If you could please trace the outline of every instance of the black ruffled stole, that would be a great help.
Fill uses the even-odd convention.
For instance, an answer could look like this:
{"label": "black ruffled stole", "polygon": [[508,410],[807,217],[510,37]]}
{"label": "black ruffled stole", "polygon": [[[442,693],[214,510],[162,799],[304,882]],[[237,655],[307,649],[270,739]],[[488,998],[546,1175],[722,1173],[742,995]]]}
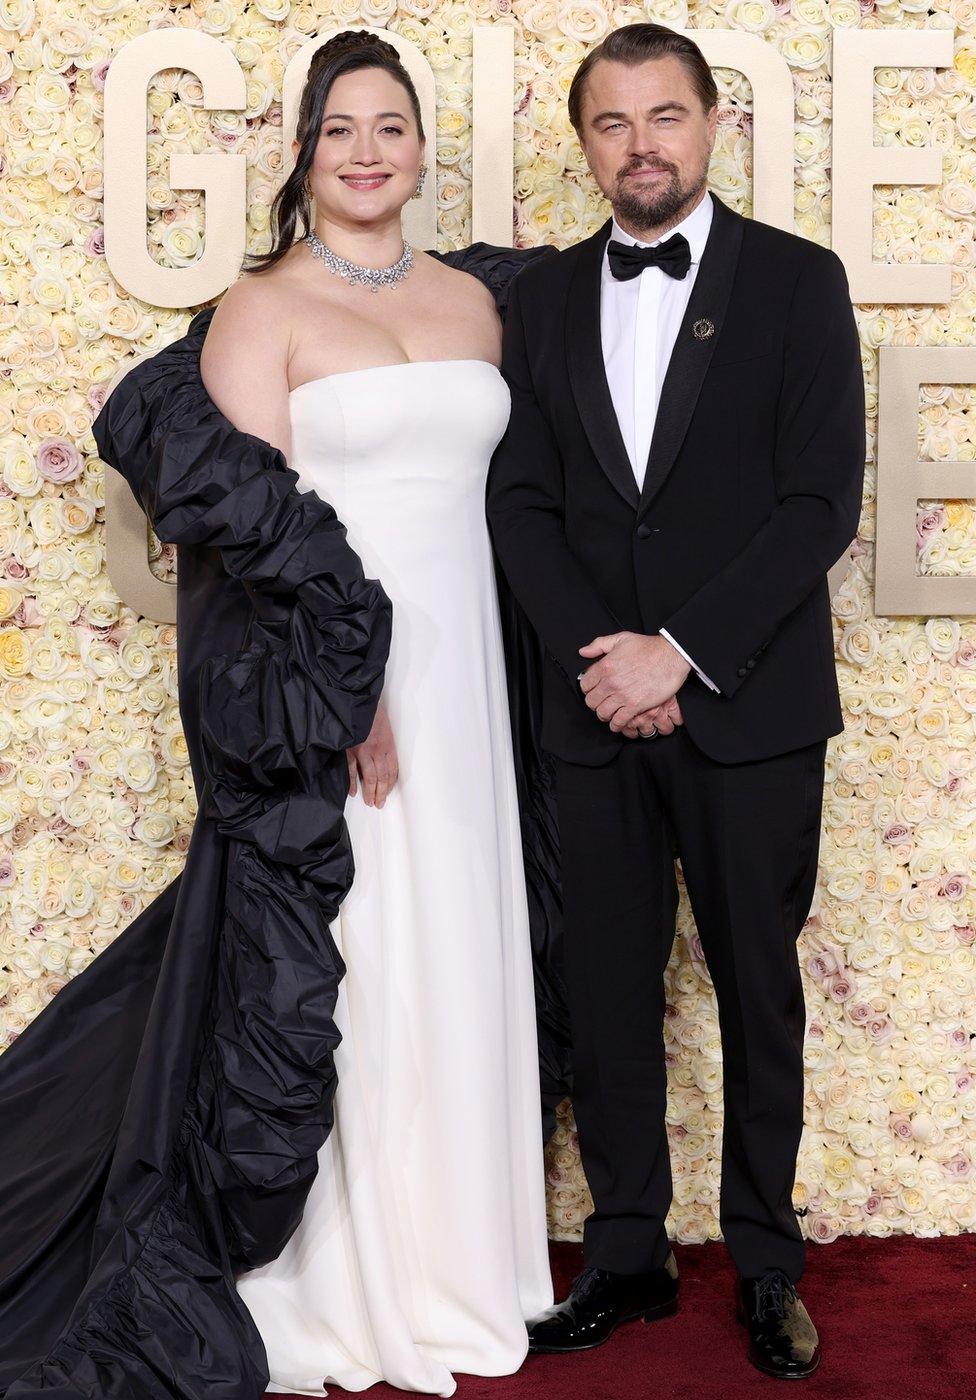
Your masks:
{"label": "black ruffled stole", "polygon": [[[101,458],[124,477],[161,540],[177,543],[179,702],[199,804],[184,870],[109,946],[59,992],[0,1059],[0,1398],[21,1400],[259,1400],[269,1379],[264,1345],[234,1285],[237,1274],[275,1258],[298,1225],[333,1118],[335,1005],[343,964],[328,929],[355,873],[343,812],[348,783],[345,749],[367,736],[380,695],[391,636],[391,606],[378,581],[367,579],[330,504],[296,487],[297,475],[268,442],[234,428],[208,396],[199,373],[200,353],[214,307],[197,313],[183,338],[135,365],[110,394],[92,427]],[[538,743],[541,648],[498,571],[534,958],[545,1129],[567,1088],[568,1038],[558,965],[560,897],[550,769]],[[486,281],[503,313],[510,279],[542,249],[519,251],[479,245],[442,257]]]}
{"label": "black ruffled stole", "polygon": [[161,539],[178,543],[180,701],[198,783],[198,813],[185,866],[179,877],[31,1023],[0,1061],[0,1183],[0,1381],[9,1400],[148,1397],[241,1400],[262,1395],[268,1376],[263,1343],[234,1286],[235,1274],[275,1258],[297,1225],[333,1118],[335,1002],[343,966],[329,929],[354,874],[343,810],[349,779],[344,749],[366,738],[379,699],[391,635],[391,606],[378,581],[367,579],[331,506],[294,486],[298,476],[267,442],[236,430],[208,398],[199,375],[199,354],[214,308],[198,313],[184,338],[134,367],[111,393],[92,427],[101,457],[125,477]]}

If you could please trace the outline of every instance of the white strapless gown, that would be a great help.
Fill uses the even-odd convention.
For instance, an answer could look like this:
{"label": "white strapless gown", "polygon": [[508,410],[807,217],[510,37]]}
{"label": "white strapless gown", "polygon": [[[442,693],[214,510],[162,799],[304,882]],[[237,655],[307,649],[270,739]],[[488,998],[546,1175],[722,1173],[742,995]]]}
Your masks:
{"label": "white strapless gown", "polygon": [[356,875],[332,930],[348,970],[338,990],[335,1127],[323,1146],[301,1225],[277,1259],[240,1277],[236,1286],[266,1342],[273,1391],[322,1396],[329,1382],[357,1392],[381,1380],[403,1389],[450,1397],[457,1387],[452,1372],[505,1375],[518,1370],[527,1352],[526,1318],[551,1305],[532,967],[501,630],[484,502],[488,461],[509,417],[509,391],[496,367],[479,359],[387,365],[330,375],[301,384],[288,396],[298,484],[332,503],[368,576],[379,578],[393,605],[393,636],[383,695],[398,751],[399,777],[382,809],[365,806],[360,792],[346,803]]}

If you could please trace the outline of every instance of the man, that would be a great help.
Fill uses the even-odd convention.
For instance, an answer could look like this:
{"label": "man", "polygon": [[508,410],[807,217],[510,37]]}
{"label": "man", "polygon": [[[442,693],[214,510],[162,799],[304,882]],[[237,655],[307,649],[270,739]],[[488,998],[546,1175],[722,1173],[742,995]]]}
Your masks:
{"label": "man", "polygon": [[698,47],[664,27],[642,22],[617,30],[583,60],[569,92],[569,116],[614,217],[582,244],[530,264],[511,287],[502,366],[512,392],[512,418],[489,471],[487,510],[500,565],[544,647],[542,746],[553,758],[563,874],[564,966],[573,1043],[573,1098],[582,1158],[595,1209],[584,1225],[584,1269],[567,1300],[528,1324],[532,1351],[565,1351],[600,1344],[626,1319],[661,1317],[677,1308],[677,1271],[664,1228],[673,1190],[665,1125],[664,972],[674,938],[677,850],[717,997],[724,1057],[724,1123],[720,1223],[737,1271],[737,1313],[750,1330],[750,1360],[772,1376],[805,1377],[820,1363],[819,1336],[797,1292],[805,1251],[791,1197],[803,1118],[804,1002],[796,946],[815,888],[826,740],[843,729],[834,664],[826,573],[857,533],[864,463],[864,398],[858,339],[842,264],[832,251],[732,212],[705,189],[717,118],[715,84]]}

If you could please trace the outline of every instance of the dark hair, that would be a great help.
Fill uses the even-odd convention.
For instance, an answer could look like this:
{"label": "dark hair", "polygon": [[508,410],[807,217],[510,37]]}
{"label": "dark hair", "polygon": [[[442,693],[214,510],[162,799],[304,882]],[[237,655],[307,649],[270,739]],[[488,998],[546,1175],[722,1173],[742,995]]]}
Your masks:
{"label": "dark hair", "polygon": [[364,30],[344,30],[332,37],[313,54],[300,99],[295,138],[301,142],[294,167],[272,200],[270,215],[274,241],[270,250],[261,254],[250,254],[251,264],[242,268],[244,272],[261,271],[273,265],[288,251],[295,239],[296,224],[301,220],[303,237],[312,227],[310,202],[305,183],[306,176],[313,163],[326,101],[334,82],[344,74],[367,68],[380,68],[387,72],[406,89],[422,141],[424,134],[419,100],[415,87],[394,46],[377,35]]}
{"label": "dark hair", "polygon": [[699,48],[691,39],[664,26],[648,22],[639,22],[617,28],[585,56],[574,76],[568,93],[568,115],[578,136],[581,131],[581,109],[589,74],[595,63],[602,58],[633,66],[649,60],[672,56],[684,63],[704,110],[709,111],[718,101],[718,91],[709,66]]}

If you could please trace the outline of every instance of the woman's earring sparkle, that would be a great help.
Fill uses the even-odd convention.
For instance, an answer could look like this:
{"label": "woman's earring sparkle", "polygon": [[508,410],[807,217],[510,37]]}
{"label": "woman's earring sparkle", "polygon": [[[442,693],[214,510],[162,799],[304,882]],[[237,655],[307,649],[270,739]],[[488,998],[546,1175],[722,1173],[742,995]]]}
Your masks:
{"label": "woman's earring sparkle", "polygon": [[423,194],[424,186],[428,168],[426,165],[422,165],[420,169],[417,187],[415,191],[411,196],[412,199],[420,198]]}

